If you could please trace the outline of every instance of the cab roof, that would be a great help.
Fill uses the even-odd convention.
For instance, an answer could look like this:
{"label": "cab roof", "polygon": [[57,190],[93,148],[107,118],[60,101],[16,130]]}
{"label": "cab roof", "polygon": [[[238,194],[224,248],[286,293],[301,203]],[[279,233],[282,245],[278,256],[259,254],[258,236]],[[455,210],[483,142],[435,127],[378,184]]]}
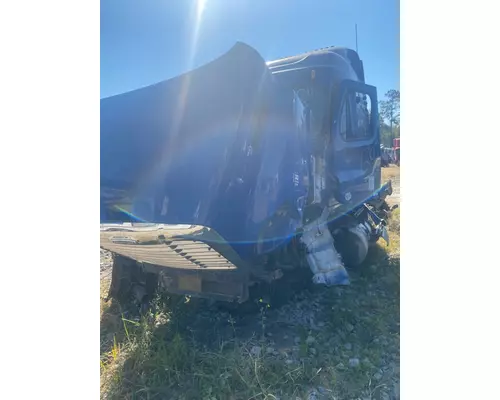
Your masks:
{"label": "cab roof", "polygon": [[285,57],[277,60],[269,61],[266,63],[269,69],[273,72],[277,72],[289,69],[293,69],[312,68],[332,66],[337,63],[340,56],[351,65],[360,80],[364,82],[364,71],[363,64],[356,51],[346,47],[336,46],[330,46],[291,56]]}

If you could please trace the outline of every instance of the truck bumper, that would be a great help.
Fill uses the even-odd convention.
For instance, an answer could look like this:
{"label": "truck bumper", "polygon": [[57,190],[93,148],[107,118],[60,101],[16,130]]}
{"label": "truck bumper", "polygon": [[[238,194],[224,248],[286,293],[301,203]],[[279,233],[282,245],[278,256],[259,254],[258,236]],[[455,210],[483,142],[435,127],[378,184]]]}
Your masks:
{"label": "truck bumper", "polygon": [[123,224],[110,224],[101,227],[100,238],[100,247],[115,254],[115,263],[120,262],[118,269],[135,270],[132,274],[125,271],[113,275],[110,292],[111,298],[118,289],[122,276],[133,276],[132,283],[140,284],[141,277],[155,275],[159,285],[171,293],[221,300],[243,302],[248,299],[248,268],[246,264],[222,238],[213,230],[199,226],[175,226],[152,224],[127,225]]}

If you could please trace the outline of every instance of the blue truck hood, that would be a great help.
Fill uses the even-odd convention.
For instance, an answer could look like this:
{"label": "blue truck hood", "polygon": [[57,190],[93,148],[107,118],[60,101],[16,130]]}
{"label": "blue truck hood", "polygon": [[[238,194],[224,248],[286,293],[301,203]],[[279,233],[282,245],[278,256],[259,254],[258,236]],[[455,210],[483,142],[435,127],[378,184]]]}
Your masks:
{"label": "blue truck hood", "polygon": [[220,155],[228,143],[235,138],[243,112],[251,112],[252,102],[263,95],[266,88],[261,83],[266,81],[270,75],[264,62],[255,50],[243,44],[237,44],[226,54],[215,61],[193,71],[157,84],[101,100],[101,144],[101,187],[131,190],[156,178],[177,163],[195,165],[212,156]]}
{"label": "blue truck hood", "polygon": [[[101,100],[101,223],[130,220],[172,224],[193,224],[211,227],[229,241],[255,242],[263,224],[285,201],[294,204],[304,191],[295,178],[304,156],[300,147],[300,135],[293,105],[293,92],[279,87],[260,55],[252,47],[239,43],[224,55],[210,63],[183,75],[151,86]],[[295,227],[285,224],[274,234],[281,239],[292,233]]]}

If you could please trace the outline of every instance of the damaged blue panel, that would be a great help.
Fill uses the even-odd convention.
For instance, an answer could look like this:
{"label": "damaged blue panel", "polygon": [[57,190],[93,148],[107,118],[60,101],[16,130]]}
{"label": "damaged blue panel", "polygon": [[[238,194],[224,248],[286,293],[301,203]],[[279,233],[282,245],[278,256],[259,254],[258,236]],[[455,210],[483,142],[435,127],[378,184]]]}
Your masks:
{"label": "damaged blue panel", "polygon": [[[253,48],[239,43],[223,56],[204,66],[178,77],[147,87],[101,100],[101,223],[121,221],[128,219],[155,223],[203,225],[214,229],[228,242],[255,243],[267,221],[284,203],[296,207],[298,199],[307,192],[298,176],[305,156],[300,143],[303,130],[300,126],[303,116],[296,113],[298,109],[292,90],[284,90],[276,83],[265,62]],[[295,231],[294,221],[289,221],[273,231],[274,239],[285,240]]]}

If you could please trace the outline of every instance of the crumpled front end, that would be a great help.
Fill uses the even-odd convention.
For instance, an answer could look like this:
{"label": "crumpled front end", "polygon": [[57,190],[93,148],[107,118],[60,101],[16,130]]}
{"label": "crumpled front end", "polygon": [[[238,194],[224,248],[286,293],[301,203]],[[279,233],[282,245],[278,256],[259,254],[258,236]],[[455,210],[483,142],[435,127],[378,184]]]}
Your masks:
{"label": "crumpled front end", "polygon": [[327,225],[328,208],[326,208],[320,218],[305,226],[301,238],[302,243],[306,246],[306,257],[310,268],[313,274],[313,282],[317,284],[324,284],[328,286],[337,285],[349,285],[349,278],[340,255],[335,247],[334,240]]}
{"label": "crumpled front end", "polygon": [[313,275],[313,283],[327,286],[338,285],[348,285],[350,281],[345,265],[357,266],[363,262],[367,256],[370,245],[382,237],[389,245],[389,239],[384,219],[379,217],[375,211],[384,211],[385,198],[392,193],[392,183],[389,181],[364,202],[347,213],[350,223],[343,228],[338,228],[338,222],[331,218],[331,211],[329,207],[325,207],[320,217],[305,225],[302,230],[301,241],[306,249],[306,258]]}
{"label": "crumpled front end", "polygon": [[243,44],[237,44],[229,52],[210,63],[178,77],[138,90],[101,100],[101,225],[101,247],[114,253],[117,279],[113,279],[113,293],[141,293],[131,287],[148,287],[147,280],[155,279],[170,292],[204,297],[243,301],[248,297],[249,264],[257,252],[280,246],[293,235],[299,222],[288,216],[277,224],[275,218],[284,204],[296,204],[296,199],[305,193],[296,184],[296,171],[304,158],[299,142],[293,92],[277,86],[265,62],[255,50]]}
{"label": "crumpled front end", "polygon": [[[160,224],[182,224],[203,226],[216,231],[229,243],[241,253],[250,252],[249,245],[258,241],[263,227],[285,201],[296,203],[291,196],[300,196],[288,189],[293,187],[292,172],[303,156],[297,151],[291,155],[293,149],[298,148],[293,107],[293,93],[277,86],[265,62],[255,50],[245,44],[237,44],[229,52],[210,63],[178,77],[138,90],[101,100],[101,223],[116,222],[146,222]],[[287,237],[294,229],[286,225],[276,236]]]}

